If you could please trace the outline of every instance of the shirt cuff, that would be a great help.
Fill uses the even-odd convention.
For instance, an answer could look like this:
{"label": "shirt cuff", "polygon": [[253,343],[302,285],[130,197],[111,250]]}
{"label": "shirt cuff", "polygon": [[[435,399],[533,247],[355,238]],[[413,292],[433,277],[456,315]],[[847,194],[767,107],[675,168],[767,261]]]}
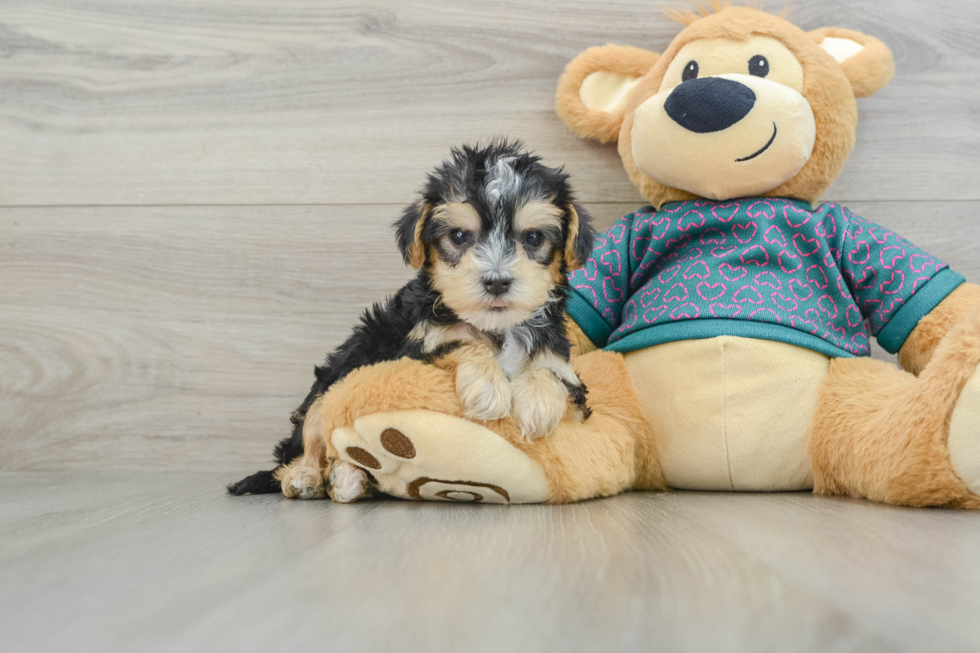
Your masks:
{"label": "shirt cuff", "polygon": [[605,346],[612,332],[611,328],[591,304],[590,304],[573,289],[568,294],[566,310],[572,318],[596,347],[601,348]]}
{"label": "shirt cuff", "polygon": [[878,342],[889,354],[895,354],[900,350],[921,319],[929,313],[960,285],[966,281],[964,276],[947,268],[935,275],[903,305],[879,333],[877,337]]}

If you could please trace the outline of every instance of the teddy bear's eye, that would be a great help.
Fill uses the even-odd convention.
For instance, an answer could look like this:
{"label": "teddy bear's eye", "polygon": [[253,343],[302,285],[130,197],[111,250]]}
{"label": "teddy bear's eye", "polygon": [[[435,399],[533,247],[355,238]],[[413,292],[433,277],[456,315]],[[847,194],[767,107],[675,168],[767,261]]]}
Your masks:
{"label": "teddy bear's eye", "polygon": [[763,55],[754,55],[749,61],[748,68],[749,74],[764,78],[769,74],[770,69],[768,60]]}
{"label": "teddy bear's eye", "polygon": [[682,74],[682,82],[685,82],[694,79],[698,77],[699,70],[699,66],[696,61],[692,60],[685,67]]}

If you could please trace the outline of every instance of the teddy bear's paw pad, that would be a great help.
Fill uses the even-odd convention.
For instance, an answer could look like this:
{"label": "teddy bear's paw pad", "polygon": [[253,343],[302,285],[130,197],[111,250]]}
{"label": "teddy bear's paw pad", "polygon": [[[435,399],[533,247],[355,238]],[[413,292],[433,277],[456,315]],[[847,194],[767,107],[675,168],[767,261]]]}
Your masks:
{"label": "teddy bear's paw pad", "polygon": [[492,484],[458,480],[444,480],[421,477],[411,483],[408,487],[409,496],[415,500],[448,501],[504,504],[512,502],[509,492],[503,488]]}
{"label": "teddy bear's paw pad", "polygon": [[281,485],[283,494],[288,498],[309,499],[320,499],[326,496],[321,471],[313,467],[291,467],[285,471]]}
{"label": "teddy bear's paw pad", "polygon": [[337,450],[340,458],[345,461],[368,472],[375,477],[396,474],[401,464],[401,457],[393,454],[386,449],[382,443],[390,440],[390,436],[384,441],[379,434],[376,443],[371,438],[365,439],[357,429],[352,427],[343,427],[334,430],[331,438],[331,442]]}
{"label": "teddy bear's paw pad", "polygon": [[341,459],[368,472],[376,480],[378,489],[387,494],[407,499],[493,503],[533,503],[547,500],[550,490],[542,469],[531,458],[489,429],[461,418],[431,411],[417,410],[373,414],[358,419],[353,426],[333,430],[331,441]]}
{"label": "teddy bear's paw pad", "polygon": [[329,475],[330,497],[335,503],[350,503],[366,496],[369,490],[369,478],[366,472],[360,468],[343,461],[336,461]]}
{"label": "teddy bear's paw pad", "polygon": [[978,368],[967,383],[960,395],[951,417],[949,431],[948,446],[950,461],[956,474],[964,481],[972,492],[980,495],[980,368]]}

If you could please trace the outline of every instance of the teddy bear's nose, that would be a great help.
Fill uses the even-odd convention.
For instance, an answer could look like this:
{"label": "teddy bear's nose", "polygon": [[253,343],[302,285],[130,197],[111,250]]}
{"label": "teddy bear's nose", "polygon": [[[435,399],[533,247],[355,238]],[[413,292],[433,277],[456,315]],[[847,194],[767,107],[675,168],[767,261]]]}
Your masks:
{"label": "teddy bear's nose", "polygon": [[754,106],[756,95],[748,86],[732,80],[716,77],[704,77],[683,82],[673,90],[666,100],[664,107],[668,115],[677,123],[690,131],[697,133],[707,133],[720,131],[734,125],[747,115]]}

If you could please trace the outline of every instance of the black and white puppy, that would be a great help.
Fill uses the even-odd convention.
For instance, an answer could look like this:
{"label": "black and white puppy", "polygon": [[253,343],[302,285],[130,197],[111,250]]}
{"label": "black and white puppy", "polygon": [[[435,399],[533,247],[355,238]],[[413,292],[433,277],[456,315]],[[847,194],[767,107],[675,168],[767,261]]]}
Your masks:
{"label": "black and white puppy", "polygon": [[587,419],[586,390],[570,365],[570,346],[564,322],[568,271],[579,267],[590,255],[594,233],[588,214],[574,201],[567,173],[545,166],[519,143],[499,141],[486,146],[454,148],[450,158],[431,173],[418,201],[407,208],[395,225],[398,246],[406,262],[419,270],[417,276],[385,302],[367,310],[351,336],[316,369],[316,380],[302,405],[292,414],[293,434],[278,444],[274,455],[280,467],[248,477],[228,487],[231,494],[282,492],[288,497],[320,498],[328,493],[336,501],[350,501],[364,495],[370,482],[366,473],[348,463],[327,460],[320,432],[320,401],[331,386],[358,367],[405,357],[433,361],[451,352],[457,358],[456,389],[467,416],[481,421],[512,416],[528,440],[552,432],[571,406],[579,419]]}

